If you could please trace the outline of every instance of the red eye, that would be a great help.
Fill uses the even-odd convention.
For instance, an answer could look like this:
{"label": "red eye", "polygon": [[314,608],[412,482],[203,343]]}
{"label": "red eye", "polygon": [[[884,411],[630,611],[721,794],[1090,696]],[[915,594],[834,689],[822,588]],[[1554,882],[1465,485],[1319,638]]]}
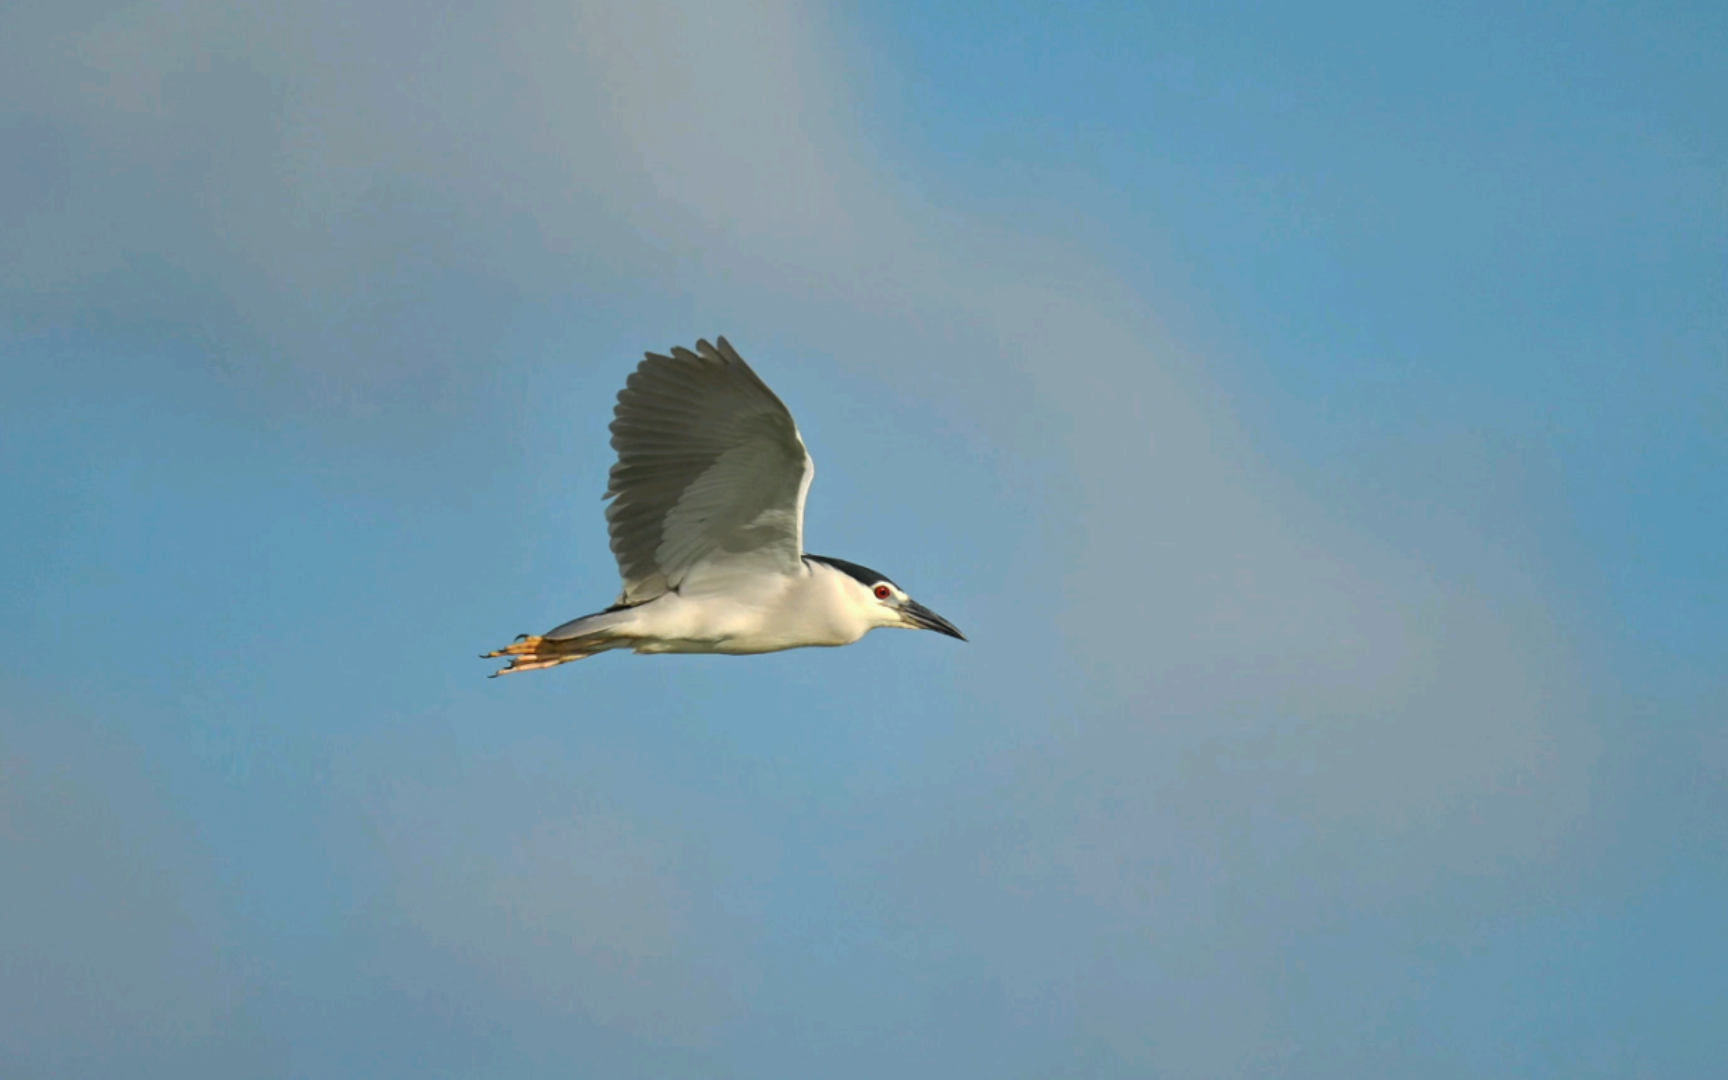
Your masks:
{"label": "red eye", "polygon": [[890,588],[884,584],[879,584],[873,590],[875,597],[880,600],[886,600],[890,594]]}

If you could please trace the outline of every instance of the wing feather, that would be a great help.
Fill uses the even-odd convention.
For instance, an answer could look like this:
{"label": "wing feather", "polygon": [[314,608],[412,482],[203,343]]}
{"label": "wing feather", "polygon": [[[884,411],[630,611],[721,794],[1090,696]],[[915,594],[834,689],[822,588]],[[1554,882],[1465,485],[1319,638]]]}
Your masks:
{"label": "wing feather", "polygon": [[722,336],[715,346],[700,340],[695,351],[674,347],[670,356],[648,353],[619,394],[610,431],[618,458],[609,476],[607,516],[611,543],[624,582],[620,604],[642,603],[679,587],[692,572],[713,561],[751,562],[793,573],[801,564],[803,503],[815,469],[789,411]]}

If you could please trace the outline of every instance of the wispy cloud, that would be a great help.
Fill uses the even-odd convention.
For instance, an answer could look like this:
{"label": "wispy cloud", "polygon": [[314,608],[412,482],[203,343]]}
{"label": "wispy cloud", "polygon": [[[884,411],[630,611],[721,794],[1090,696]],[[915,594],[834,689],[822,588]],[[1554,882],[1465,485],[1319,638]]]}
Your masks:
{"label": "wispy cloud", "polygon": [[[411,774],[401,777],[401,754],[361,753],[341,778],[344,817],[363,823],[358,844],[347,850],[351,873],[379,902],[358,921],[370,973],[406,997],[431,999],[470,1016],[535,1032],[571,1016],[629,1038],[689,1049],[709,1045],[750,985],[749,925],[717,903],[739,868],[715,866],[715,843],[692,834],[702,826],[670,806],[655,814],[643,786],[655,783],[649,775],[627,780],[615,760],[602,771],[567,757],[554,746],[527,744],[472,760],[415,757]],[[364,781],[386,775],[382,789],[366,791]],[[726,856],[737,856],[738,844],[717,845]]]}
{"label": "wispy cloud", "polygon": [[[1081,251],[1017,235],[1014,225],[920,203],[850,121],[847,90],[834,79],[827,15],[798,4],[287,4],[193,3],[89,13],[64,5],[15,8],[0,23],[0,94],[24,105],[8,115],[9,171],[0,176],[8,223],[7,317],[24,329],[70,321],[196,337],[243,378],[293,377],[387,398],[422,380],[484,381],[486,350],[521,303],[605,304],[609,289],[661,298],[685,320],[910,386],[972,422],[1007,455],[1049,466],[1019,576],[976,602],[995,619],[966,661],[969,699],[992,724],[938,810],[885,822],[890,835],[852,850],[908,926],[944,926],[1001,982],[1137,1065],[1219,1075],[1265,1067],[1289,1033],[1278,998],[1284,954],[1350,916],[1402,912],[1454,926],[1533,897],[1590,858],[1576,843],[1599,752],[1570,639],[1558,631],[1533,550],[1494,542],[1503,520],[1465,527],[1478,543],[1392,545],[1372,492],[1303,494],[1278,462],[1266,462],[1147,311]],[[558,757],[540,770],[502,759],[402,776],[360,801],[377,900],[363,921],[384,977],[405,988],[435,986],[461,1011],[565,1007],[598,1025],[700,1045],[749,992],[750,919],[725,913],[678,820],[586,793]],[[59,858],[107,859],[75,844]]]}
{"label": "wispy cloud", "polygon": [[258,974],[232,947],[239,934],[227,912],[219,877],[188,823],[179,820],[135,748],[77,714],[54,716],[51,722],[0,710],[0,857],[8,868],[6,888],[0,898],[0,945],[7,957],[8,977],[0,983],[0,1044],[11,1067],[27,1075],[109,1075],[190,1067],[198,1071],[275,1075],[284,1063],[246,1008],[257,988]]}

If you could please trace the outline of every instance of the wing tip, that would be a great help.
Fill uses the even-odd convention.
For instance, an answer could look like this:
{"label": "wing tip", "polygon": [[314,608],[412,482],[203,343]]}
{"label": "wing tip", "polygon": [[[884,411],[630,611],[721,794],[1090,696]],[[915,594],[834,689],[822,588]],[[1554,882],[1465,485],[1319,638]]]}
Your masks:
{"label": "wing tip", "polygon": [[681,345],[671,346],[668,353],[645,351],[638,370],[657,362],[669,364],[700,362],[743,365],[748,371],[748,365],[736,349],[724,335],[717,335],[712,344],[706,337],[697,339],[694,350]]}

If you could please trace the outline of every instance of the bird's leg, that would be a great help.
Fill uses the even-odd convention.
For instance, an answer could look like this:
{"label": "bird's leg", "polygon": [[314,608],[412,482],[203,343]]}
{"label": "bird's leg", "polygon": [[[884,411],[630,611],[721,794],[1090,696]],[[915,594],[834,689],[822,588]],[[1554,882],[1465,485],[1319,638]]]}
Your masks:
{"label": "bird's leg", "polygon": [[582,642],[578,639],[550,640],[540,636],[522,635],[514,643],[502,649],[485,654],[482,658],[511,657],[510,663],[492,676],[554,667],[564,663],[585,658],[593,654],[592,644]]}

